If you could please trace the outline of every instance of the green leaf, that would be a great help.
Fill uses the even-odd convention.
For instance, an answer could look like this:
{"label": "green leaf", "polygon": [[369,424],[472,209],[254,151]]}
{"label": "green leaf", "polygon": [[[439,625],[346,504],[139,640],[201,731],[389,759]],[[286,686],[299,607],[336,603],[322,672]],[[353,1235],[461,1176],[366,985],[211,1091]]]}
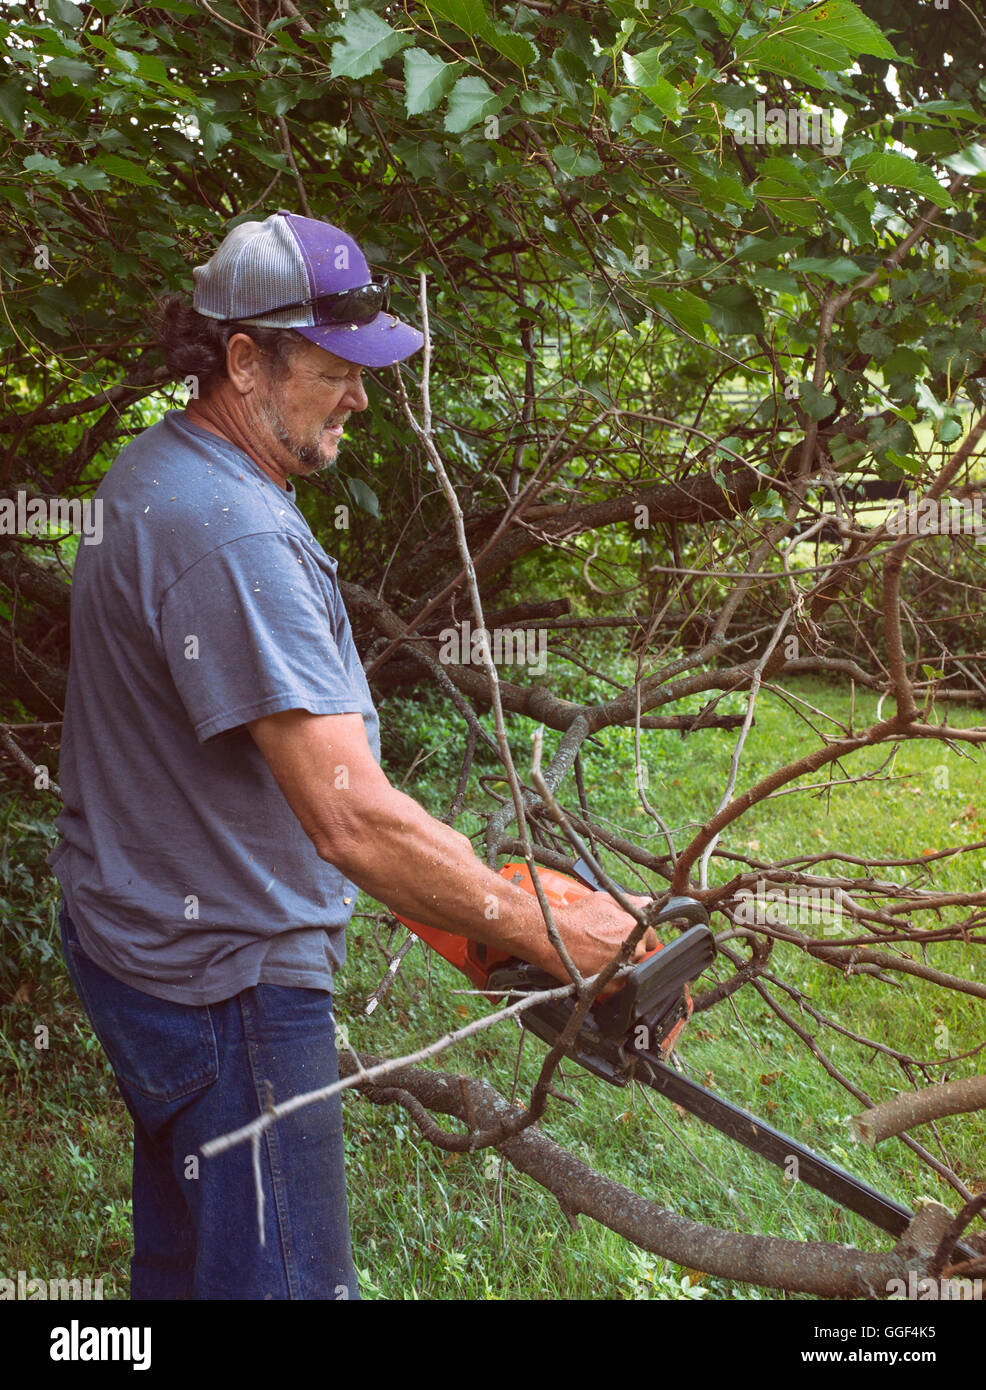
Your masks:
{"label": "green leaf", "polygon": [[836,226],[855,244],[864,244],[874,238],[874,230],[870,213],[862,199],[869,194],[869,189],[857,182],[825,190],[820,195],[823,205],[827,207]]}
{"label": "green leaf", "polygon": [[59,161],[39,154],[32,154],[22,159],[22,167],[31,172],[60,173],[63,167]]}
{"label": "green leaf", "polygon": [[867,55],[899,62],[901,57],[879,27],[850,0],[825,0],[822,4],[802,13],[800,20],[804,25],[816,26],[837,37],[840,44],[846,48],[852,56]]}
{"label": "green leaf", "polygon": [[441,189],[444,185],[443,175],[447,176],[449,167],[442,149],[436,142],[406,139],[394,142],[393,148],[395,152],[417,182],[436,185]]}
{"label": "green leaf", "polygon": [[97,75],[96,70],[88,64],[68,57],[55,57],[48,62],[44,69],[48,76],[65,78],[75,85],[90,85],[95,82]]}
{"label": "green leaf", "polygon": [[720,337],[764,332],[764,324],[761,310],[756,298],[748,286],[741,284],[720,286],[707,297],[710,324]]}
{"label": "green leaf", "polygon": [[[582,101],[591,90],[584,65],[572,52],[566,49],[558,49],[549,57],[547,66],[556,87],[568,104],[577,109],[581,106]],[[557,97],[553,104],[557,106]]]}
{"label": "green leaf", "polygon": [[520,93],[519,101],[521,109],[528,115],[542,114],[557,108],[557,98],[554,94],[550,96],[532,89],[528,89]]}
{"label": "green leaf", "polygon": [[158,182],[146,172],[145,168],[129,160],[117,155],[109,153],[102,153],[96,157],[95,163],[105,170],[112,178],[119,179],[132,184],[144,186],[148,185],[159,187]]}
{"label": "green leaf", "polygon": [[110,188],[110,181],[105,171],[92,165],[73,165],[67,167],[63,172],[62,182],[70,181],[92,191],[101,191]]}
{"label": "green leaf", "polygon": [[886,459],[896,467],[907,474],[918,475],[922,472],[922,465],[920,461],[911,456],[902,454],[892,448],[887,448],[885,452]]}
{"label": "green leaf", "polygon": [[20,83],[12,80],[6,80],[0,84],[0,118],[15,136],[21,136],[24,128],[24,117],[27,101],[27,91]]}
{"label": "green leaf", "polygon": [[84,12],[70,0],[46,0],[45,9],[50,19],[59,27],[74,32],[82,29],[85,18]]}
{"label": "green leaf", "polygon": [[480,38],[520,68],[527,67],[538,60],[538,49],[528,39],[493,20],[480,0],[428,0],[428,10],[446,20],[471,38]]}
{"label": "green leaf", "polygon": [[377,518],[380,516],[380,505],[376,494],[367,484],[357,477],[346,477],[345,482],[353,502],[364,511]]}
{"label": "green leaf", "polygon": [[783,254],[803,244],[802,238],[790,236],[765,239],[755,236],[750,236],[743,239],[736,248],[735,257],[737,261],[748,262],[758,262],[775,261]]}
{"label": "green leaf", "polygon": [[558,145],[552,149],[552,158],[560,171],[572,177],[583,178],[600,172],[602,166],[596,155],[591,150],[581,151],[576,146]]}
{"label": "green leaf", "polygon": [[968,176],[973,176],[986,174],[986,147],[978,144],[973,144],[964,150],[945,158],[941,161],[956,173]]}
{"label": "green leaf", "polygon": [[296,89],[291,84],[272,77],[260,83],[256,90],[257,104],[260,111],[279,117],[292,109],[298,98]]}
{"label": "green leaf", "polygon": [[951,196],[925,166],[904,155],[886,150],[869,157],[862,164],[868,182],[879,185],[903,189],[917,193],[943,208],[954,206]]}
{"label": "green leaf", "polygon": [[512,32],[503,25],[490,23],[490,27],[483,34],[484,39],[503,56],[520,68],[524,68],[536,62],[539,57],[538,49],[526,37]]}
{"label": "green leaf", "polygon": [[846,66],[848,61],[846,49],[832,38],[809,31],[805,32],[792,24],[784,26],[781,37],[771,37],[750,46],[749,60],[758,66],[785,77],[795,78],[817,89],[826,89],[829,84],[820,70],[837,70]]}
{"label": "green leaf", "polygon": [[752,276],[754,284],[772,293],[783,293],[792,294],[797,293],[799,287],[795,277],[786,271],[759,267]]}
{"label": "green leaf", "polygon": [[806,414],[813,420],[819,421],[831,415],[837,404],[835,398],[828,394],[820,391],[810,381],[801,381],[798,386],[799,397]]}
{"label": "green leaf", "polygon": [[640,89],[663,114],[670,118],[676,118],[683,107],[677,90],[663,74],[660,62],[660,54],[668,47],[666,43],[634,56],[623,51],[622,62],[628,79],[632,85]]}
{"label": "green leaf", "polygon": [[829,258],[819,257],[802,257],[789,261],[789,268],[793,271],[818,274],[839,284],[847,284],[861,277],[865,273],[858,264],[846,257]]}
{"label": "green leaf", "polygon": [[232,137],[232,133],[226,125],[218,121],[203,121],[201,131],[202,135],[204,156],[207,161],[211,161],[222,146],[226,144]]}
{"label": "green leaf", "polygon": [[411,48],[404,51],[405,95],[405,107],[408,116],[423,114],[435,108],[443,97],[450,91],[463,64],[447,63],[423,49]]}
{"label": "green leaf", "polygon": [[447,113],[444,122],[445,129],[452,133],[464,133],[486,117],[499,111],[504,103],[504,98],[493,93],[484,79],[477,76],[465,76],[457,80],[449,97]]}
{"label": "green leaf", "polygon": [[683,328],[693,336],[702,339],[704,324],[709,318],[709,309],[705,302],[687,290],[677,290],[670,292],[657,289],[650,289],[650,297]]}
{"label": "green leaf", "polygon": [[375,12],[362,9],[348,10],[340,35],[342,42],[333,46],[330,74],[333,78],[359,79],[370,75],[378,70],[386,60],[392,57],[413,42],[412,35],[395,31]]}
{"label": "green leaf", "polygon": [[771,488],[757,490],[752,493],[750,499],[755,508],[757,517],[762,520],[770,520],[783,518],[786,514],[782,499],[778,493]]}

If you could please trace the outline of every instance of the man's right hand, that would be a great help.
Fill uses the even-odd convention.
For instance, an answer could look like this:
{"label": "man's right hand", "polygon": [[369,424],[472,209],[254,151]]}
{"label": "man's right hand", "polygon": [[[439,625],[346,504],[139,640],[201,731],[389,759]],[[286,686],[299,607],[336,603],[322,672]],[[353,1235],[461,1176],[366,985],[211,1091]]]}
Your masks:
{"label": "man's right hand", "polygon": [[[564,908],[553,911],[554,921],[574,963],[584,976],[595,975],[609,963],[636,925],[634,918],[624,911],[607,892],[594,892]],[[537,964],[561,980],[568,981],[567,971],[548,940],[545,929],[544,954]],[[630,959],[637,963],[659,944],[656,933],[648,928]],[[643,907],[650,902],[650,898],[625,895],[634,906]]]}

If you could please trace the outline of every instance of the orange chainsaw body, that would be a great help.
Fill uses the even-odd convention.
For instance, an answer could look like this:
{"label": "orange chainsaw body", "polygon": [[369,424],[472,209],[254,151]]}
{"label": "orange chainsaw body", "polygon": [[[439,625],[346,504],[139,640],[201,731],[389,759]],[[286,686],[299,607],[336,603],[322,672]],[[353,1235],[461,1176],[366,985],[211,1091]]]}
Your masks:
{"label": "orange chainsaw body", "polygon": [[[492,970],[515,959],[507,952],[467,938],[419,923],[398,915],[400,921],[468,978],[479,989],[485,988]],[[593,889],[567,874],[548,868],[538,867],[538,878],[548,904],[552,909],[565,907],[592,893]],[[529,868],[525,862],[510,862],[500,867],[498,873],[534,897],[536,892]],[[665,1056],[672,1050],[692,1013],[692,997],[687,985],[683,986],[684,1014],[660,1042],[660,1050]],[[649,959],[663,948],[659,945],[643,959]],[[503,1003],[502,999],[491,995],[491,1001]]]}
{"label": "orange chainsaw body", "polygon": [[[492,969],[513,959],[509,953],[443,930],[424,925],[398,915],[398,919],[438,953],[464,974],[480,989],[484,986]],[[592,890],[570,876],[548,868],[538,868],[538,877],[547,901],[552,908],[562,908],[590,894]],[[498,871],[500,875],[536,897],[535,889],[527,863],[506,863]]]}

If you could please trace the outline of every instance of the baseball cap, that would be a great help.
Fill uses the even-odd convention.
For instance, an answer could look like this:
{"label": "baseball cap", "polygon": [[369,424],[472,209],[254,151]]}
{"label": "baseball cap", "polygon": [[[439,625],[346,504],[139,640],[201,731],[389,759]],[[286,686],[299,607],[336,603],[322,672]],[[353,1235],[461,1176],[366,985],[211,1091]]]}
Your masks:
{"label": "baseball cap", "polygon": [[424,341],[422,333],[383,310],[368,323],[337,322],[339,300],[329,297],[370,285],[372,279],[368,262],[356,242],[342,228],[281,209],[264,220],[242,222],[230,232],[207,264],[193,269],[193,308],[207,317],[267,327],[293,328],[313,343],[346,360],[371,368],[395,364],[421,349]]}

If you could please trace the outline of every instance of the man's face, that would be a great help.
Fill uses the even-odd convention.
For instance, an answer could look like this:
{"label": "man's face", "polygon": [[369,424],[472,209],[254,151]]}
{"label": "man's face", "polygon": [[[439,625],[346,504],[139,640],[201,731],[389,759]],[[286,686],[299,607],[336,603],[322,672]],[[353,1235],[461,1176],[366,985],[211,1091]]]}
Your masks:
{"label": "man's face", "polygon": [[261,445],[284,474],[306,476],[335,463],[345,422],[351,412],[364,410],[369,403],[361,379],[364,368],[346,361],[311,343],[306,343],[291,359],[287,374],[278,379],[267,367],[256,395],[255,405],[259,427],[270,436]]}

